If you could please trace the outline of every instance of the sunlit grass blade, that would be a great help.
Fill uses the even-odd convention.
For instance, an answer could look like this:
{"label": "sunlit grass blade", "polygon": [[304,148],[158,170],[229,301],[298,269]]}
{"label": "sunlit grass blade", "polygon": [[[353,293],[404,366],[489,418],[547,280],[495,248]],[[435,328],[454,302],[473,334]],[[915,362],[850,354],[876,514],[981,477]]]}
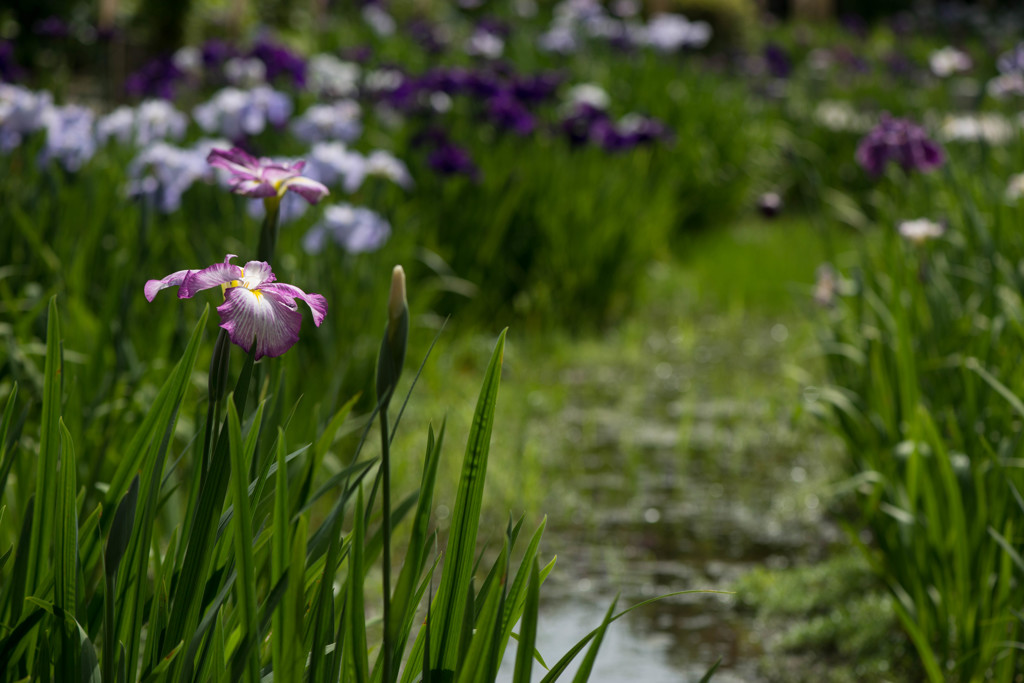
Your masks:
{"label": "sunlit grass blade", "polygon": [[[248,494],[249,470],[245,458],[255,452],[255,437],[243,445],[240,422],[234,401],[228,401],[228,440],[231,465],[231,481],[233,485],[235,559],[239,574],[236,584],[238,588],[239,624],[245,642],[258,640],[255,587],[255,569],[253,557],[253,537]],[[253,648],[250,653],[246,667],[247,678],[252,683],[259,683],[259,664],[257,654]],[[258,424],[254,422],[252,432],[258,431]]]}
{"label": "sunlit grass blade", "polygon": [[341,671],[343,680],[351,680],[357,683],[365,683],[369,678],[369,666],[367,652],[366,626],[363,594],[365,529],[364,506],[361,486],[357,491],[353,529],[348,555],[349,569],[347,583],[347,595],[345,609],[346,624],[344,629],[346,638],[344,658],[349,666]]}
{"label": "sunlit grass blade", "polygon": [[539,562],[535,555],[530,563],[530,570],[526,596],[520,624],[520,631],[518,641],[515,666],[512,683],[530,683],[536,642],[539,611],[539,595],[541,581],[540,577]]}
{"label": "sunlit grass blade", "polygon": [[51,548],[53,525],[52,519],[56,510],[57,483],[54,479],[57,475],[57,465],[60,437],[58,422],[61,413],[63,365],[61,331],[56,296],[49,299],[46,332],[46,349],[39,452],[38,458],[34,516],[36,523],[34,524],[27,571],[28,593],[34,595],[41,577],[45,559]]}
{"label": "sunlit grass blade", "polygon": [[471,581],[476,549],[476,542],[490,442],[504,350],[506,331],[500,334],[486,372],[474,416],[463,465],[436,603],[431,637],[433,648],[431,659],[435,669],[454,672],[458,653],[456,645],[461,631],[466,597]]}
{"label": "sunlit grass blade", "polygon": [[[218,440],[206,485],[201,491],[195,516],[188,534],[188,545],[178,581],[180,586],[203,586],[208,576],[214,544],[214,534],[228,487],[229,464],[228,441],[222,430],[221,436]],[[176,643],[193,630],[202,606],[202,591],[176,591],[172,603],[165,642]],[[235,409],[238,414],[243,414],[252,374],[256,347],[254,343],[238,378],[234,394]]]}
{"label": "sunlit grass blade", "polygon": [[[60,439],[59,458],[59,483],[53,533],[56,552],[54,595],[55,609],[74,618],[77,612],[78,556],[78,525],[76,503],[76,461],[72,438],[63,420],[59,420]],[[61,679],[71,681],[79,674],[80,644],[77,634],[73,633],[66,622],[61,625],[63,645],[57,669]]]}

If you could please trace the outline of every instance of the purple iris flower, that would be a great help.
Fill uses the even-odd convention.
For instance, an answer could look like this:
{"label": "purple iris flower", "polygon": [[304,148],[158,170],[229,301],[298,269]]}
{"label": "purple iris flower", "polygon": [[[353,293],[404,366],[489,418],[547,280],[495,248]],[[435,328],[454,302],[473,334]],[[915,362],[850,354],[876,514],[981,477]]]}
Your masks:
{"label": "purple iris flower", "polygon": [[533,76],[513,77],[512,82],[512,90],[517,99],[525,103],[538,103],[551,98],[565,79],[561,74],[554,72],[547,72]]}
{"label": "purple iris flower", "polygon": [[498,93],[487,101],[487,113],[491,120],[500,127],[512,131],[521,136],[526,136],[533,132],[536,127],[536,119],[527,108],[508,90]]}
{"label": "purple iris flower", "polygon": [[465,150],[450,142],[444,141],[428,157],[428,165],[442,175],[465,175],[473,179],[478,178],[479,172],[469,153]]}
{"label": "purple iris flower", "polygon": [[12,83],[20,80],[24,74],[24,71],[16,61],[14,53],[14,44],[10,41],[0,41],[0,82]]}
{"label": "purple iris flower", "polygon": [[33,28],[33,32],[37,35],[44,38],[59,39],[70,37],[70,32],[68,24],[58,16],[51,16],[36,23]]}
{"label": "purple iris flower", "polygon": [[580,145],[591,139],[591,132],[595,125],[601,122],[609,122],[608,114],[604,110],[589,103],[581,102],[574,105],[572,110],[561,122],[561,129],[569,139],[570,143],[575,146]]}
{"label": "purple iris flower", "polygon": [[770,44],[765,47],[763,54],[764,59],[769,71],[773,77],[782,79],[788,78],[792,71],[792,63],[787,53],[784,48],[777,44]]}
{"label": "purple iris flower", "polygon": [[260,59],[266,67],[266,79],[271,82],[280,75],[287,75],[295,85],[302,87],[306,82],[306,62],[303,57],[284,46],[267,39],[263,39],[254,46],[251,52],[251,56]]}
{"label": "purple iris flower", "polygon": [[311,204],[315,204],[330,192],[328,188],[316,180],[302,176],[301,172],[305,165],[305,161],[290,162],[274,161],[267,158],[255,158],[236,146],[230,150],[215,149],[210,152],[208,161],[211,166],[225,169],[232,174],[230,181],[232,192],[252,198],[264,198],[275,197],[279,199],[288,191],[296,192]]}
{"label": "purple iris flower", "polygon": [[880,175],[890,161],[896,162],[907,172],[912,170],[927,171],[942,165],[945,159],[942,147],[930,138],[925,130],[920,126],[907,119],[895,118],[884,112],[879,124],[860,141],[856,154],[856,160],[866,171],[875,176]]}
{"label": "purple iris flower", "polygon": [[208,69],[219,69],[228,60],[234,57],[238,56],[238,51],[231,44],[219,39],[210,39],[203,43],[201,47],[201,53],[204,67]]}
{"label": "purple iris flower", "polygon": [[302,317],[294,300],[301,299],[311,308],[315,325],[319,327],[327,313],[327,300],[319,294],[308,294],[293,285],[277,282],[269,264],[261,261],[249,261],[243,267],[229,263],[236,255],[228,254],[223,262],[197,271],[183,269],[158,280],[150,280],[145,284],[144,293],[150,303],[160,290],[174,286],[179,287],[178,299],[190,298],[200,291],[221,286],[224,293],[224,303],[217,307],[221,320],[220,327],[228,332],[230,340],[248,352],[255,337],[256,343],[255,359],[280,356],[298,341]]}
{"label": "purple iris flower", "polygon": [[1000,73],[1005,74],[1024,74],[1024,41],[1010,50],[1004,53],[998,58],[997,67]]}
{"label": "purple iris flower", "polygon": [[125,83],[125,88],[128,94],[134,97],[142,97],[147,96],[165,99],[174,99],[174,89],[176,85],[184,76],[183,72],[175,65],[172,58],[168,56],[151,61],[127,77]]}
{"label": "purple iris flower", "polygon": [[304,236],[303,245],[307,252],[316,254],[322,251],[329,237],[348,252],[353,254],[376,251],[385,244],[391,233],[391,226],[383,217],[368,208],[353,206],[349,204],[339,204],[326,207],[322,221],[315,226]]}

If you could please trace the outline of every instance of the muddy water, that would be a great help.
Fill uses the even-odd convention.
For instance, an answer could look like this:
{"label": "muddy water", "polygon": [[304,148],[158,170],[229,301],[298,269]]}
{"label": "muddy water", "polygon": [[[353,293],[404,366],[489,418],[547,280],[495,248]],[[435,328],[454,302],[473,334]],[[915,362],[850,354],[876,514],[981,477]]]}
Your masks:
{"label": "muddy water", "polygon": [[[707,317],[637,340],[611,340],[610,352],[589,348],[556,379],[566,393],[551,415],[551,431],[534,436],[558,442],[565,455],[553,477],[570,477],[573,485],[552,499],[546,546],[559,549],[558,565],[543,588],[538,649],[550,665],[599,622],[615,594],[621,591],[620,608],[668,592],[698,589],[730,590],[736,578],[755,566],[784,567],[816,560],[843,537],[825,517],[823,496],[838,472],[839,446],[812,417],[800,411],[814,375],[799,368],[813,367],[813,343],[806,327],[792,320]],[[591,679],[594,683],[696,681],[720,658],[716,681],[758,681],[763,638],[751,616],[736,609],[736,596],[696,594],[667,599],[639,609],[610,627]],[[502,680],[510,680],[514,655],[511,647]]]}

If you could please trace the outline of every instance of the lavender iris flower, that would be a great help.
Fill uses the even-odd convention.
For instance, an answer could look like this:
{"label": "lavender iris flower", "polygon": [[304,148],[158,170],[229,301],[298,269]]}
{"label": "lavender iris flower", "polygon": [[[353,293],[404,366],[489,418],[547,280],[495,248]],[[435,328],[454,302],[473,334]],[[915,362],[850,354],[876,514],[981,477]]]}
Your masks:
{"label": "lavender iris flower", "polygon": [[210,134],[215,134],[237,141],[248,135],[257,135],[265,130],[268,123],[276,127],[284,125],[292,113],[293,106],[290,97],[267,86],[260,86],[248,91],[230,87],[222,89],[206,102],[196,106],[193,110],[193,116],[202,129]]}
{"label": "lavender iris flower", "polygon": [[39,130],[44,126],[48,111],[53,108],[52,97],[47,91],[34,92],[21,86],[0,83],[0,152],[8,152],[19,146],[25,136]]}
{"label": "lavender iris flower", "polygon": [[326,245],[327,240],[331,239],[349,253],[356,254],[378,250],[385,244],[391,233],[390,224],[380,215],[365,207],[356,207],[349,204],[339,204],[326,207],[323,220],[311,229],[304,238],[303,245],[306,251],[313,254],[320,253]]}
{"label": "lavender iris flower", "polygon": [[225,169],[231,173],[230,185],[234,193],[253,198],[281,198],[289,191],[295,192],[311,204],[315,204],[330,192],[327,187],[315,180],[300,175],[306,163],[302,161],[293,162],[277,161],[266,158],[256,158],[236,147],[229,150],[213,149],[207,158],[211,166]]}
{"label": "lavender iris flower", "polygon": [[153,60],[128,76],[125,82],[126,93],[134,97],[141,97],[148,96],[171,100],[174,96],[175,87],[184,75],[174,63],[172,57],[165,57]]}
{"label": "lavender iris flower", "polygon": [[342,180],[346,193],[356,192],[362,185],[366,177],[372,176],[383,177],[405,189],[410,189],[414,183],[406,165],[392,154],[383,150],[376,150],[365,156],[355,151],[347,149],[343,144],[336,142],[315,144],[309,155],[308,175],[327,185],[333,185]]}
{"label": "lavender iris flower", "polygon": [[1017,45],[1012,49],[1002,54],[997,61],[997,67],[1001,74],[1024,74],[1024,42]]}
{"label": "lavender iris flower", "polygon": [[344,142],[350,142],[358,138],[362,132],[361,109],[358,103],[353,100],[341,100],[331,104],[313,104],[300,116],[292,120],[290,127],[294,135],[301,140],[308,143],[319,142],[326,140],[340,140]]}
{"label": "lavender iris flower", "polygon": [[47,136],[45,145],[40,154],[40,164],[55,158],[69,172],[78,171],[96,152],[96,142],[93,132],[94,114],[91,109],[74,104],[61,107],[53,107],[47,110],[44,120]]}
{"label": "lavender iris flower", "polygon": [[866,171],[875,176],[880,175],[890,161],[897,162],[907,173],[913,170],[928,171],[944,164],[944,153],[942,147],[930,138],[923,128],[907,119],[895,118],[885,112],[877,126],[862,139],[856,152],[856,160]]}
{"label": "lavender iris flower", "polygon": [[211,148],[222,146],[227,143],[217,140],[202,140],[191,148],[179,148],[162,141],[152,143],[142,150],[128,166],[129,183],[127,190],[129,197],[149,196],[153,198],[156,208],[167,215],[180,209],[182,196],[196,181],[213,179],[215,173],[206,160]]}
{"label": "lavender iris flower", "polygon": [[224,303],[217,307],[221,320],[220,327],[228,332],[230,340],[248,352],[256,338],[255,358],[281,356],[298,341],[302,318],[295,300],[302,300],[310,307],[315,325],[320,326],[327,313],[327,300],[319,294],[308,294],[293,285],[277,282],[269,264],[261,261],[249,261],[243,266],[230,264],[235,255],[229,253],[223,262],[197,271],[183,269],[158,280],[150,280],[145,284],[144,293],[150,303],[161,289],[178,286],[178,299],[191,298],[200,291],[220,286],[224,293]]}
{"label": "lavender iris flower", "polygon": [[180,140],[185,134],[188,123],[187,116],[165,100],[147,100],[134,109],[126,106],[119,107],[109,114],[100,118],[97,124],[97,139],[102,146],[112,137],[123,145],[133,143],[141,148],[157,140]]}

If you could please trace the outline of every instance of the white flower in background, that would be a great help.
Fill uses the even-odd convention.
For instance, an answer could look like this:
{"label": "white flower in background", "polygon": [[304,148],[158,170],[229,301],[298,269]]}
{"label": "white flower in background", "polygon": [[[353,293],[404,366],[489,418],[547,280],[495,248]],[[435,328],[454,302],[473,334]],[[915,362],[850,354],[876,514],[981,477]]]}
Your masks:
{"label": "white flower in background", "polygon": [[1006,144],[1016,133],[1012,122],[999,114],[993,113],[947,115],[941,127],[941,136],[946,141],[984,141],[993,145]]}
{"label": "white flower in background", "polygon": [[542,51],[565,55],[575,53],[579,46],[575,33],[571,28],[564,26],[554,26],[539,36],[537,40],[538,46]]}
{"label": "white flower in background", "polygon": [[355,63],[344,61],[330,54],[317,54],[310,59],[307,66],[307,79],[309,88],[318,94],[328,97],[350,97],[356,93],[361,72],[360,67]]}
{"label": "white flower in background", "polygon": [[179,140],[184,137],[188,124],[188,117],[165,99],[145,100],[136,108],[122,106],[100,118],[96,127],[97,142],[104,145],[112,138],[122,145],[133,144],[139,147],[144,147],[157,140]]}
{"label": "white flower in background", "polygon": [[813,293],[813,299],[819,306],[826,307],[833,307],[839,291],[839,275],[829,263],[823,263],[816,270],[816,280]]}
{"label": "white flower in background", "polygon": [[921,218],[914,220],[904,221],[899,224],[898,229],[899,234],[905,239],[912,243],[920,245],[932,239],[936,239],[940,237],[944,234],[945,230],[944,226],[940,224],[925,218]]}
{"label": "white flower in background", "polygon": [[581,83],[570,88],[566,96],[567,102],[571,105],[578,105],[582,104],[591,106],[595,108],[605,110],[610,104],[610,97],[607,92],[601,87],[595,84],[589,83]]}
{"label": "white flower in background", "polygon": [[621,18],[631,18],[636,16],[640,13],[641,5],[637,0],[615,0],[612,4],[612,12]]}
{"label": "white flower in background", "polygon": [[391,227],[387,220],[370,209],[343,203],[325,207],[322,221],[312,228],[304,237],[303,244],[306,251],[313,254],[320,253],[324,248],[329,238],[350,253],[355,254],[376,251],[386,242],[391,233]]}
{"label": "white flower in background", "polygon": [[231,84],[240,87],[247,88],[259,85],[266,81],[266,67],[263,61],[254,57],[250,58],[234,57],[224,62],[224,75]]}
{"label": "white flower in background", "polygon": [[367,4],[362,11],[362,18],[378,36],[385,37],[393,35],[396,29],[396,23],[393,17],[382,8],[375,4]]}
{"label": "white flower in background", "polygon": [[[320,142],[313,145],[307,157],[306,175],[328,186],[336,185],[340,181],[345,182],[346,188],[354,182],[357,189],[365,175],[365,158],[358,152],[348,149],[342,142]],[[358,178],[358,182],[349,181],[349,177]]]}
{"label": "white flower in background", "polygon": [[210,134],[216,134],[232,140],[238,140],[247,135],[257,135],[265,129],[268,123],[275,126],[283,126],[291,115],[293,106],[290,97],[265,85],[247,91],[232,87],[228,87],[219,91],[208,101],[196,106],[193,110],[193,117],[203,130]]}
{"label": "white flower in background", "polygon": [[176,68],[185,73],[196,76],[201,74],[203,70],[203,60],[201,48],[194,46],[184,46],[175,52],[172,58],[172,62]]}
{"label": "white flower in background", "polygon": [[676,14],[658,14],[651,18],[646,27],[644,43],[659,52],[670,53],[685,47],[690,47],[699,49],[705,47],[711,39],[712,31],[710,24],[703,21],[692,22],[682,15]]}
{"label": "white flower in background", "polygon": [[300,116],[293,119],[289,126],[296,137],[308,143],[330,140],[340,140],[344,142],[350,142],[358,138],[362,131],[361,112],[360,104],[353,100],[340,100],[332,104],[313,104]]}
{"label": "white flower in background", "polygon": [[538,11],[538,6],[536,0],[514,0],[514,10],[518,17],[527,19],[535,17]]}
{"label": "white flower in background", "polygon": [[807,63],[812,70],[819,71],[823,71],[829,69],[833,64],[835,60],[832,54],[828,49],[822,48],[815,48],[808,53],[807,58]]}
{"label": "white flower in background", "polygon": [[1024,96],[1024,74],[1014,72],[1000,75],[993,78],[988,81],[986,88],[989,95],[997,99],[1004,99],[1013,96]]}
{"label": "white flower in background", "polygon": [[1008,201],[1013,202],[1019,201],[1024,195],[1024,172],[1011,176],[1008,182],[1005,195]]}
{"label": "white flower in background", "polygon": [[402,72],[395,69],[385,69],[372,70],[365,75],[365,86],[370,92],[375,93],[389,92],[393,91],[401,85],[404,79]]}
{"label": "white flower in background", "polygon": [[864,132],[870,130],[874,124],[871,117],[856,111],[849,102],[837,100],[823,100],[816,106],[813,115],[814,120],[820,125],[830,130],[838,132]]}
{"label": "white flower in background", "polygon": [[43,121],[46,131],[46,143],[40,154],[40,163],[45,163],[51,159],[55,159],[69,172],[78,171],[96,152],[96,144],[93,128],[95,114],[90,108],[75,105],[49,107],[43,114]]}
{"label": "white flower in background", "polygon": [[465,47],[466,54],[473,56],[479,56],[488,59],[497,59],[503,54],[505,45],[504,40],[499,36],[489,31],[478,28],[467,40]]}
{"label": "white flower in background", "polygon": [[972,60],[968,54],[952,46],[947,46],[933,52],[929,58],[929,65],[932,72],[937,76],[941,78],[945,78],[957,73],[961,73],[969,70],[972,66]]}
{"label": "white flower in background", "polygon": [[19,146],[25,136],[41,129],[44,125],[47,111],[53,108],[52,95],[46,91],[34,92],[20,86],[0,83],[0,152],[7,152]]}

